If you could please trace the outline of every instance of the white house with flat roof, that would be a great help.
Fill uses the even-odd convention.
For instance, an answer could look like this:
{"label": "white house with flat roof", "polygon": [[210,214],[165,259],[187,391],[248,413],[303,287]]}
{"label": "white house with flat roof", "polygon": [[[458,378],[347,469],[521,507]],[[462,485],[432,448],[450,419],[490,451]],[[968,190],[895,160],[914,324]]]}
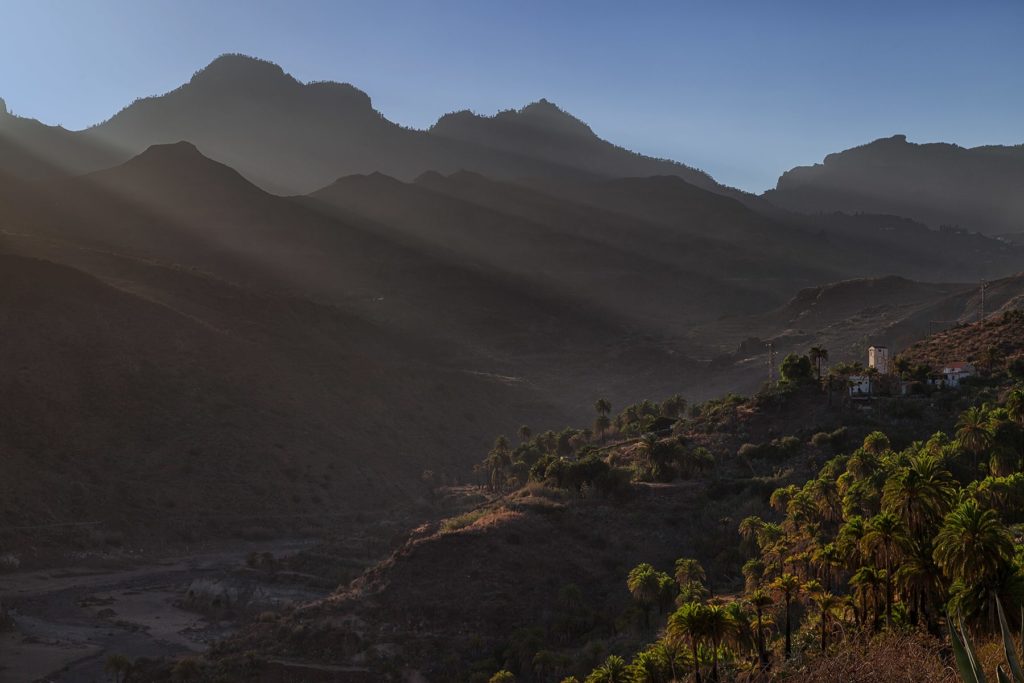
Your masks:
{"label": "white house with flat roof", "polygon": [[870,376],[865,375],[850,375],[848,378],[849,394],[851,398],[867,398],[871,396],[873,387]]}

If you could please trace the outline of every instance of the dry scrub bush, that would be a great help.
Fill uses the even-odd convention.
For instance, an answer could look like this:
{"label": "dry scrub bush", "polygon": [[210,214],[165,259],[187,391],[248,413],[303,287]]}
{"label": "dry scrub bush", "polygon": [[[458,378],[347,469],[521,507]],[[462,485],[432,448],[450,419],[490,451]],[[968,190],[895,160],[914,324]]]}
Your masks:
{"label": "dry scrub bush", "polygon": [[[913,682],[946,683],[961,683],[951,663],[945,664],[940,641],[923,634],[882,633],[866,643],[856,642],[847,642],[830,654],[813,659],[803,670],[792,672],[783,679],[805,683],[909,683]],[[986,648],[978,654],[987,663],[987,658],[994,658],[990,665],[993,672],[998,659]]]}

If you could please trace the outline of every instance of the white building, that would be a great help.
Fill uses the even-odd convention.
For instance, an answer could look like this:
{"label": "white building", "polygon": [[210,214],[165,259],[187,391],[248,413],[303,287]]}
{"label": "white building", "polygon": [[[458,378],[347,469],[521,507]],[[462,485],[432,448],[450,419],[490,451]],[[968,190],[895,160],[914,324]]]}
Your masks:
{"label": "white building", "polygon": [[970,363],[961,361],[947,364],[942,371],[944,385],[953,388],[958,387],[962,379],[975,375],[975,367]]}
{"label": "white building", "polygon": [[890,362],[889,349],[884,346],[870,346],[868,349],[868,367],[874,369],[880,374],[887,375],[890,371]]}
{"label": "white building", "polygon": [[866,375],[851,375],[848,377],[849,389],[849,393],[852,398],[866,398],[870,396],[872,392],[872,385],[870,377]]}

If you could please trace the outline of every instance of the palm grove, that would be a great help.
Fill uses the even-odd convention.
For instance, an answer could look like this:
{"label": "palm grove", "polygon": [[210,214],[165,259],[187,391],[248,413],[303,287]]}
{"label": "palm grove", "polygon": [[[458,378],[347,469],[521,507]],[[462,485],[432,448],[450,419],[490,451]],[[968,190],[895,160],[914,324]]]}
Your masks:
{"label": "palm grove", "polygon": [[1024,513],[1024,387],[1009,390],[999,404],[974,406],[962,413],[952,437],[942,432],[895,451],[884,433],[872,432],[854,452],[830,459],[810,481],[777,489],[770,496],[771,520],[751,515],[737,525],[742,548],[749,558],[742,567],[746,589],[728,598],[709,598],[703,569],[693,560],[679,559],[674,578],[646,564],[634,568],[626,583],[635,600],[646,608],[669,601],[677,607],[667,616],[659,638],[613,676],[618,661],[612,658],[586,678],[593,683],[619,681],[655,683],[682,679],[681,671],[696,681],[719,681],[728,665],[730,678],[742,671],[769,675],[773,668],[784,669],[798,647],[806,654],[842,646],[845,639],[865,639],[885,629],[921,629],[942,638],[947,615],[953,614],[980,635],[998,633],[997,604],[1001,603],[1011,617],[1024,607],[1024,556],[1017,541]]}
{"label": "palm grove", "polygon": [[[986,395],[993,399],[964,409],[954,428],[897,450],[883,431],[869,433],[857,449],[828,459],[811,480],[775,489],[768,499],[768,513],[733,522],[743,563],[743,590],[713,596],[708,573],[695,558],[680,558],[673,567],[658,568],[644,563],[633,568],[624,582],[642,617],[641,631],[655,634],[653,641],[630,657],[611,655],[584,678],[589,683],[658,683],[679,680],[716,681],[744,675],[758,679],[793,671],[794,660],[825,656],[853,642],[865,642],[881,632],[922,632],[942,639],[950,613],[981,635],[998,633],[997,604],[1005,605],[1007,615],[1024,614],[1024,554],[1018,550],[1018,524],[1024,523],[1024,385],[1007,389],[998,383]],[[489,486],[500,493],[533,481],[585,495],[618,495],[634,481],[667,481],[699,475],[716,467],[711,453],[672,435],[671,424],[688,412],[686,402],[677,395],[661,405],[647,401],[631,406],[612,419],[610,403],[598,400],[593,430],[570,430],[533,436],[527,427],[520,431],[521,443],[513,448],[501,437],[482,465]],[[807,355],[788,358],[782,363],[783,391],[804,380],[820,387],[826,350],[817,348]],[[740,399],[728,397],[690,411],[712,411]],[[633,454],[627,468],[617,459],[623,451]],[[770,445],[784,450],[792,436]],[[494,680],[515,680],[503,670]]]}

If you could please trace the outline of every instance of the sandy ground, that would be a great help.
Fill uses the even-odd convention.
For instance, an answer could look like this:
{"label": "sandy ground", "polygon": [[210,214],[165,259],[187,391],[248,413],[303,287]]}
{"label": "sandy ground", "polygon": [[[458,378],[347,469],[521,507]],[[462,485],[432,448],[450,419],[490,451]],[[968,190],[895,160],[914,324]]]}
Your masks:
{"label": "sandy ground", "polygon": [[221,576],[225,571],[241,566],[249,552],[270,552],[279,557],[312,546],[312,540],[239,544],[220,552],[172,559],[113,571],[70,568],[0,575],[0,600],[9,609],[17,631],[0,634],[0,683],[29,683],[40,680],[58,683],[87,683],[109,680],[103,669],[106,657],[117,652],[131,658],[173,656],[204,651],[210,643],[231,633],[238,624],[211,620],[176,606],[194,578]]}

